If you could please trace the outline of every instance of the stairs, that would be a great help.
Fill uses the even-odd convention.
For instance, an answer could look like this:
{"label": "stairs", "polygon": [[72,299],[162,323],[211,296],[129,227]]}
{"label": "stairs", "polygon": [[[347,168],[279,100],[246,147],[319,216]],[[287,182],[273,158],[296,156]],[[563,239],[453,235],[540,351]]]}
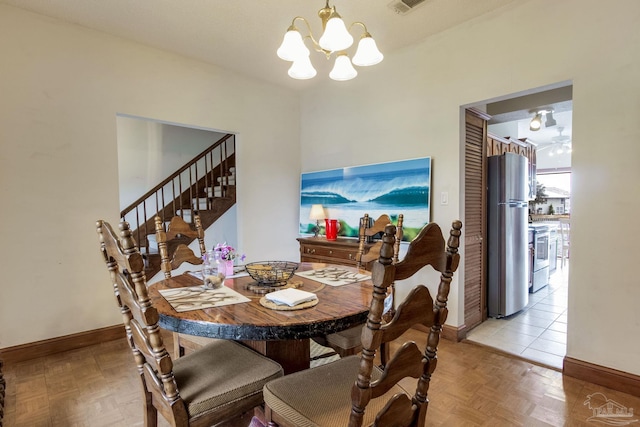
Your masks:
{"label": "stairs", "polygon": [[[229,174],[217,179],[219,185],[212,187],[207,187],[203,188],[201,196],[191,199],[191,208],[176,209],[175,216],[181,216],[188,224],[193,224],[193,214],[194,208],[200,216],[203,228],[205,230],[210,226],[231,207],[235,204],[235,167],[229,167]],[[155,232],[154,230],[146,235],[147,243],[146,253],[142,253],[146,260],[146,265],[145,272],[147,279],[152,278],[160,269],[160,257]],[[172,251],[171,245],[185,244],[188,245],[195,239],[184,237],[168,243],[170,254]],[[164,218],[165,230],[168,226],[172,216]],[[194,253],[198,254],[197,249]]]}
{"label": "stairs", "polygon": [[[180,216],[188,223],[192,223],[194,209],[199,214],[203,229],[207,229],[219,218],[236,203],[235,136],[229,133],[187,163],[121,212],[121,219],[130,222],[133,235],[145,260],[145,274],[149,280],[160,270],[160,259],[155,233],[155,215],[161,216],[166,228],[173,216]],[[185,236],[168,242],[170,250],[179,244],[189,245],[193,239]]]}

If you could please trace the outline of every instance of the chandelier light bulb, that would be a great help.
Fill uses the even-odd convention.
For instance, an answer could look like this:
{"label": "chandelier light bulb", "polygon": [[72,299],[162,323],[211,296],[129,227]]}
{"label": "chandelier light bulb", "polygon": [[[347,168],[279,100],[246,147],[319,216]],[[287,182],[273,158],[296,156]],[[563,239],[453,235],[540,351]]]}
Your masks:
{"label": "chandelier light bulb", "polygon": [[282,59],[288,61],[294,61],[298,58],[304,56],[309,56],[310,52],[304,43],[301,34],[292,25],[286,33],[280,46],[277,51],[277,55]]}
{"label": "chandelier light bulb", "polygon": [[316,76],[317,72],[313,66],[308,55],[300,57],[295,60],[291,66],[288,71],[289,76],[295,79],[304,80],[312,78]]}
{"label": "chandelier light bulb", "polygon": [[349,34],[343,21],[340,16],[334,11],[328,21],[324,32],[318,42],[321,48],[331,52],[334,52],[344,50],[350,47],[353,43],[353,37]]}
{"label": "chandelier light bulb", "polygon": [[361,66],[369,66],[377,64],[383,60],[384,56],[378,49],[375,41],[369,33],[365,33],[360,40],[355,54],[352,61],[354,65]]}
{"label": "chandelier light bulb", "polygon": [[353,79],[357,76],[357,72],[351,63],[346,53],[342,52],[337,57],[333,68],[329,75],[330,78],[337,81],[345,81]]}

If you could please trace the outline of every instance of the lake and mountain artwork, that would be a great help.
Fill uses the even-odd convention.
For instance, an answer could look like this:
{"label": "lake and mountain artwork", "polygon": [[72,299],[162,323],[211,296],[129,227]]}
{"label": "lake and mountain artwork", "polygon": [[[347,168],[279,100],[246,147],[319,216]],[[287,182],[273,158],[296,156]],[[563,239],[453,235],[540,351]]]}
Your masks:
{"label": "lake and mountain artwork", "polygon": [[[360,219],[366,212],[373,221],[383,214],[388,214],[395,223],[399,214],[403,214],[404,240],[411,241],[425,224],[430,221],[431,157],[351,167],[306,173],[301,176],[300,235],[313,235],[314,221],[309,219],[310,209],[313,204],[321,204],[324,208],[328,218],[339,220],[340,225],[339,236],[357,237]],[[320,221],[321,235],[324,235],[324,224]]]}

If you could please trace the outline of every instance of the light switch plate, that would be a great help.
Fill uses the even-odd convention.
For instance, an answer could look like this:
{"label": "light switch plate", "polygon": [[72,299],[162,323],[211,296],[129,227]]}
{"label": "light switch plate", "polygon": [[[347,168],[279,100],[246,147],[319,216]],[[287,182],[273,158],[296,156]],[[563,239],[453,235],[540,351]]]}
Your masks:
{"label": "light switch plate", "polygon": [[441,192],[441,205],[448,205],[448,192]]}

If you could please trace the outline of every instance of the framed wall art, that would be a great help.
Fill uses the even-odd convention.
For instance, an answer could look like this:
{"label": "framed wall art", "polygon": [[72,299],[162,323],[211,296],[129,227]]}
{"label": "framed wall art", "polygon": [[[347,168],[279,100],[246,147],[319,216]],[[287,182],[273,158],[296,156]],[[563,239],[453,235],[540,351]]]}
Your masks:
{"label": "framed wall art", "polygon": [[[404,240],[410,241],[415,237],[422,227],[430,221],[431,157],[357,166],[306,173],[301,174],[300,207],[300,235],[313,235],[313,229],[316,225],[315,221],[308,218],[313,204],[321,204],[324,208],[328,218],[337,219],[340,224],[339,236],[357,237],[360,219],[366,213],[375,220],[382,214],[388,214],[395,223],[399,214],[404,214]],[[322,235],[324,225],[321,220]]]}

